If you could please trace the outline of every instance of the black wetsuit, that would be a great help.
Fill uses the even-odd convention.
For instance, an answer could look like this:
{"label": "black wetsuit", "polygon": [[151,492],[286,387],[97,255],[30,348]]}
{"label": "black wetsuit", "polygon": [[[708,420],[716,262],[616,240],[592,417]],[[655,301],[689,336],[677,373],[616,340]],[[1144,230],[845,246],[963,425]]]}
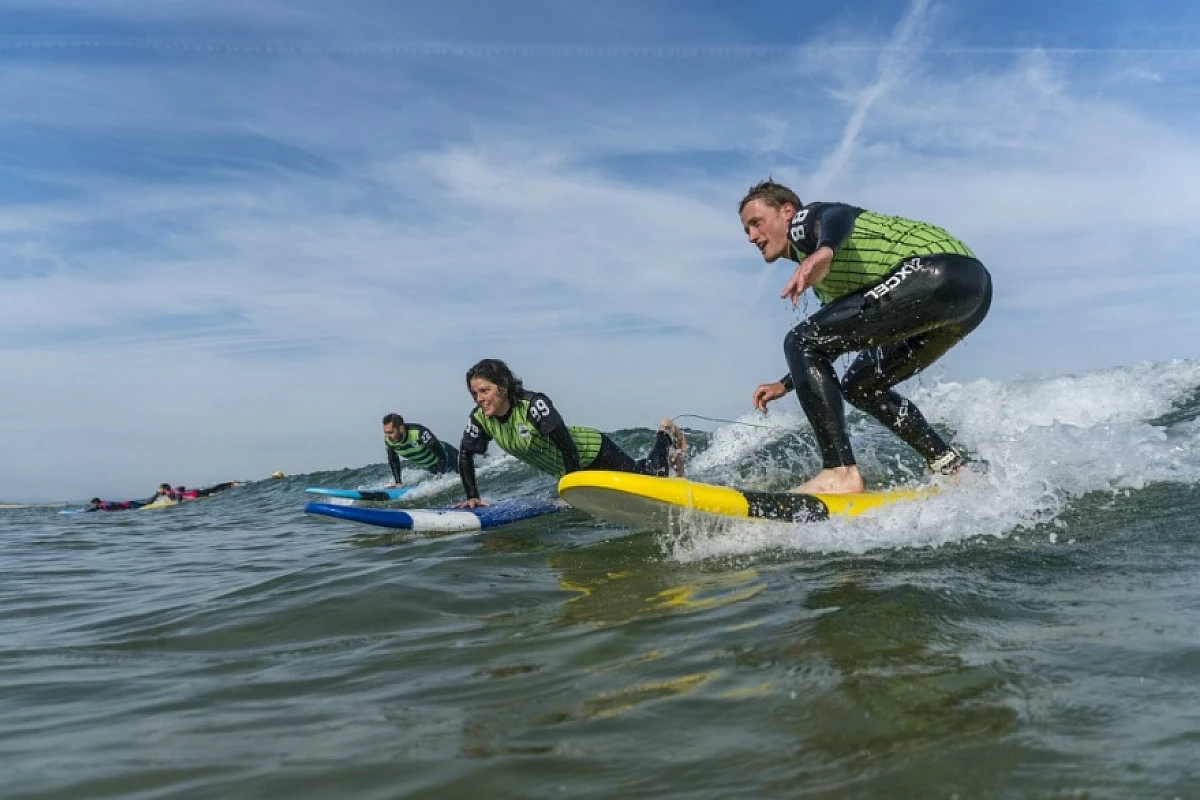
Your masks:
{"label": "black wetsuit", "polygon": [[139,509],[143,506],[148,504],[148,501],[103,501],[97,506],[91,506],[84,511],[118,511]]}
{"label": "black wetsuit", "polygon": [[[979,325],[988,312],[993,294],[990,274],[968,249],[939,228],[922,223],[879,215],[842,204],[820,203],[808,207],[807,224],[792,226],[793,257],[799,261],[823,245],[835,251],[834,268],[843,281],[852,280],[857,267],[863,264],[861,285],[834,296],[822,308],[787,334],[783,348],[790,372],[782,381],[787,390],[795,389],[815,434],[825,468],[856,464],[845,425],[843,398],[893,431],[936,468],[955,452],[930,426],[915,405],[891,389],[937,360]],[[904,254],[884,276],[870,275],[871,261],[878,265],[881,252]],[[861,350],[839,383],[833,367],[834,358]],[[860,215],[867,222],[859,229]]]}
{"label": "black wetsuit", "polygon": [[238,485],[236,481],[230,481],[216,484],[208,487],[196,490],[196,497],[200,498],[209,496],[215,493],[221,492]]}

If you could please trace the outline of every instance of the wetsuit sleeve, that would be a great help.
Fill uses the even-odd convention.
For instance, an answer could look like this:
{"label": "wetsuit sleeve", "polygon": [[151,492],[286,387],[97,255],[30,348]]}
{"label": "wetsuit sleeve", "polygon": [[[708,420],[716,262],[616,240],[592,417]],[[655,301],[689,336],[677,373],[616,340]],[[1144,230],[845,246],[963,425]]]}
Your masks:
{"label": "wetsuit sleeve", "polygon": [[486,454],[491,439],[490,435],[479,426],[472,416],[464,430],[460,446],[460,451],[479,455]]}
{"label": "wetsuit sleeve", "polygon": [[479,498],[475,475],[474,456],[485,454],[491,437],[476,423],[473,415],[464,430],[459,451],[459,473],[467,499]]}
{"label": "wetsuit sleeve", "polygon": [[530,391],[524,397],[529,403],[529,416],[536,429],[552,441],[562,454],[565,472],[570,473],[579,469],[580,463],[577,448],[563,419],[547,395]]}
{"label": "wetsuit sleeve", "polygon": [[402,469],[399,456],[389,447],[384,446],[387,452],[387,461],[395,483],[402,483]]}
{"label": "wetsuit sleeve", "polygon": [[816,242],[813,251],[823,246],[827,246],[835,252],[848,240],[853,232],[856,219],[862,210],[845,204],[835,203],[819,204],[816,214],[815,236]]}
{"label": "wetsuit sleeve", "polygon": [[794,388],[794,382],[789,371],[789,373],[782,377],[779,382],[783,385],[785,392],[791,392]]}
{"label": "wetsuit sleeve", "polygon": [[849,238],[853,231],[855,221],[863,209],[840,203],[812,203],[800,209],[794,216],[789,226],[789,240],[801,256],[810,255],[822,246],[828,246],[836,252]]}
{"label": "wetsuit sleeve", "polygon": [[479,499],[479,494],[476,481],[474,461],[474,454],[464,448],[459,451],[458,469],[465,494],[468,499]]}

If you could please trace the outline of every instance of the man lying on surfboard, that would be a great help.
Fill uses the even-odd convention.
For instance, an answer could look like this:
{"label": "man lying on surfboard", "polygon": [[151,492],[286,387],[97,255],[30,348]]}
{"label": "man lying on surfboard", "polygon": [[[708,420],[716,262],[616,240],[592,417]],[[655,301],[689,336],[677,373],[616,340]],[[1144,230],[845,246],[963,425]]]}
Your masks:
{"label": "man lying on surfboard", "polygon": [[467,498],[459,507],[473,508],[485,504],[480,498],[475,478],[474,456],[484,454],[491,441],[518,459],[540,471],[556,477],[579,470],[605,470],[664,476],[673,468],[678,476],[683,474],[682,454],[687,444],[682,432],[668,418],[661,422],[649,457],[635,460],[623,451],[605,434],[593,428],[567,426],[547,395],[527,390],[504,362],[496,359],[484,359],[472,367],[466,374],[467,386],[476,404],[462,438],[459,461],[459,471]]}
{"label": "man lying on surfboard", "polygon": [[[753,395],[753,405],[765,414],[768,403],[795,389],[819,445],[824,469],[791,491],[809,493],[852,493],[865,489],[846,430],[843,399],[875,418],[921,454],[933,471],[951,475],[963,465],[965,459],[932,429],[915,405],[891,388],[933,363],[980,324],[989,310],[992,296],[991,275],[965,244],[932,224],[876,213],[841,203],[815,202],[804,206],[796,192],[769,179],[751,188],[738,207],[745,234],[769,264],[783,257],[800,263],[780,295],[796,304],[805,290],[812,288],[823,307],[788,333],[783,344],[789,371],[780,381],[759,385]],[[839,382],[832,363],[840,355],[861,350]]]}
{"label": "man lying on surfboard", "polygon": [[98,497],[94,497],[89,502],[89,506],[82,510],[87,512],[104,511],[116,511],[137,509],[147,504],[146,501],[105,501]]}
{"label": "man lying on surfboard", "polygon": [[458,471],[458,452],[451,445],[441,442],[426,426],[406,421],[400,414],[390,413],[383,417],[382,427],[387,453],[388,464],[394,480],[390,487],[400,487],[402,483],[402,470],[401,459],[408,461],[416,467],[437,475]]}

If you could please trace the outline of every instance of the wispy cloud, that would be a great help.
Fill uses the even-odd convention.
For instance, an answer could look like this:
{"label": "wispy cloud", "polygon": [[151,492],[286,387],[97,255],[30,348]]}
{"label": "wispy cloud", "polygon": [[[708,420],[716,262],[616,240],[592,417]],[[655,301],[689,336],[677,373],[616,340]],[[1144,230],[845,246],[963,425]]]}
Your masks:
{"label": "wispy cloud", "polygon": [[870,111],[878,100],[897,88],[920,60],[924,27],[929,12],[930,0],[913,0],[892,35],[879,49],[875,76],[870,84],[859,90],[835,148],[824,160],[811,181],[811,191],[821,196],[829,190],[834,178],[843,170],[854,154]]}

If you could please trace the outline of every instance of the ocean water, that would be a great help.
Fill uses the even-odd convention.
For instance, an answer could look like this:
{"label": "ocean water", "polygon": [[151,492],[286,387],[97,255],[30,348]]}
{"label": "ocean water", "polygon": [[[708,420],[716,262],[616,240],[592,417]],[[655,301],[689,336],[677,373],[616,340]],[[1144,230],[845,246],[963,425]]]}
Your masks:
{"label": "ocean water", "polygon": [[[969,450],[980,467],[928,501],[901,505],[859,518],[806,525],[690,520],[675,530],[630,531],[571,510],[485,533],[420,536],[303,514],[305,486],[375,487],[386,480],[385,465],[254,482],[200,502],[154,511],[65,516],[45,508],[0,509],[0,796],[7,798],[730,798],[1200,798],[1200,361],[1178,361],[997,382],[926,382],[911,393],[928,416]],[[681,419],[692,431],[691,478],[749,488],[785,489],[818,465],[808,428],[792,403],[792,412],[719,423]],[[851,417],[864,472],[874,485],[926,480],[915,457],[872,423]],[[553,492],[552,481],[498,456],[479,472],[486,498]],[[429,479],[396,506],[437,506],[459,499],[457,480]],[[649,447],[651,430],[617,432],[632,453]]]}

